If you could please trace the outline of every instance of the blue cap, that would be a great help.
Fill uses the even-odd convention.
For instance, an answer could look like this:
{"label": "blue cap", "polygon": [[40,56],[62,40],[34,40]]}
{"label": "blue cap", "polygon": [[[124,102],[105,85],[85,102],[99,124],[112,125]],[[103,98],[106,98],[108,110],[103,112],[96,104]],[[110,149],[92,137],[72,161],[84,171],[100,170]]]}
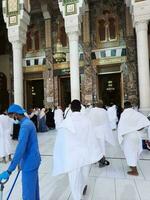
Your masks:
{"label": "blue cap", "polygon": [[13,105],[10,105],[8,109],[8,113],[12,113],[23,114],[26,112],[21,106],[16,104],[11,104]]}

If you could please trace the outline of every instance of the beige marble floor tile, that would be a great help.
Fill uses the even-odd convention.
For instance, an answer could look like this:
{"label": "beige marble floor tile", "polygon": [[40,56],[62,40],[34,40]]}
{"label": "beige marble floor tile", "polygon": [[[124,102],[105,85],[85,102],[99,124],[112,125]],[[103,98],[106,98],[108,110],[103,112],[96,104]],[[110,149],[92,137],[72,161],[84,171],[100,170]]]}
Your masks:
{"label": "beige marble floor tile", "polygon": [[[110,161],[110,165],[103,168],[99,168],[97,164],[93,164],[90,171],[88,183],[88,187],[87,194],[81,200],[149,200],[150,198],[150,151],[143,151],[141,159],[138,163],[139,177],[133,177],[126,174],[129,169],[124,158],[123,152],[122,152],[118,143],[115,148],[107,144],[106,144],[108,160]],[[72,200],[72,198],[67,175],[63,175],[55,177],[52,176],[53,157],[53,146],[55,141],[56,131],[51,131],[44,133],[38,133],[38,137],[40,149],[42,156],[42,162],[39,170],[40,188],[40,192],[41,200]],[[21,175],[20,175],[12,194],[10,200],[21,200]],[[5,200],[8,193],[12,185],[15,178],[17,172],[14,172],[11,176],[9,182],[6,184],[4,194],[4,200]],[[0,163],[0,172],[7,169],[9,163],[5,164]],[[15,149],[17,142],[13,140],[13,149]],[[115,140],[117,136],[115,132]]]}

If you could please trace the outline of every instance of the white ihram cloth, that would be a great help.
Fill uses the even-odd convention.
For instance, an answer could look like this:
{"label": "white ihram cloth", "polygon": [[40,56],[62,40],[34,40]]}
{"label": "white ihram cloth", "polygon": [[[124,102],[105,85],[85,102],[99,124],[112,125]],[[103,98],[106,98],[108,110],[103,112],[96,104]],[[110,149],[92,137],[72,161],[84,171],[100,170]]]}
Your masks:
{"label": "white ihram cloth", "polygon": [[116,124],[118,121],[117,112],[116,105],[114,105],[110,107],[107,109],[107,112],[110,123],[112,129],[116,129],[117,128],[117,124]]}
{"label": "white ihram cloth", "polygon": [[[67,107],[69,108],[66,108],[64,114],[64,118],[66,118],[70,116],[71,116],[72,112],[71,107]],[[84,114],[85,110],[86,110],[84,106],[81,104],[81,113]]]}
{"label": "white ihram cloth", "polygon": [[85,110],[86,109],[84,105],[81,104],[81,112],[83,113]]}
{"label": "white ihram cloth", "polygon": [[150,121],[142,114],[138,112],[131,108],[127,108],[129,109],[125,109],[121,115],[121,117],[118,126],[118,137],[119,143],[121,146],[124,152],[127,162],[128,165],[131,166],[136,166],[137,164],[137,162],[141,152],[142,152],[142,136],[141,138],[142,131],[137,131],[143,128],[147,127],[150,125]]}
{"label": "white ihram cloth", "polygon": [[4,114],[0,115],[0,157],[4,157],[9,155],[12,154],[12,144],[11,135],[13,132],[13,122],[14,120],[10,118],[6,115],[2,115]]}
{"label": "white ihram cloth", "polygon": [[69,116],[73,113],[72,112],[70,107],[67,107],[64,112],[64,118],[70,117]]}
{"label": "white ihram cloth", "polygon": [[88,115],[91,109],[93,108],[91,104],[89,107],[86,107],[83,113],[84,115]]}
{"label": "white ihram cloth", "polygon": [[100,152],[100,148],[97,142],[96,137],[93,136],[91,124],[88,118],[84,116],[81,112],[73,112],[71,116],[65,119],[59,127],[57,131],[56,142],[55,140],[53,159],[53,175],[57,175],[65,173],[68,173],[69,177],[70,186],[72,191],[72,193],[74,200],[80,200],[81,198],[84,187],[85,187],[88,176],[88,169],[89,165],[98,161],[103,157],[102,153]]}
{"label": "white ihram cloth", "polygon": [[57,129],[62,122],[63,120],[63,111],[59,108],[57,108],[54,112],[54,117],[56,129]]}
{"label": "white ihram cloth", "polygon": [[70,186],[72,193],[73,199],[76,200],[81,200],[84,188],[87,185],[89,172],[90,168],[90,165],[88,165],[83,167],[82,167],[78,169],[74,170],[73,171],[68,173],[68,175]]}
{"label": "white ihram cloth", "polygon": [[109,121],[108,117],[107,112],[105,109],[96,107],[95,108],[91,108],[88,114],[88,116],[90,120],[92,123],[93,132],[95,133],[97,139],[98,139],[103,155],[106,155],[105,150],[105,142],[107,142],[112,145],[115,146],[115,141],[111,127]]}

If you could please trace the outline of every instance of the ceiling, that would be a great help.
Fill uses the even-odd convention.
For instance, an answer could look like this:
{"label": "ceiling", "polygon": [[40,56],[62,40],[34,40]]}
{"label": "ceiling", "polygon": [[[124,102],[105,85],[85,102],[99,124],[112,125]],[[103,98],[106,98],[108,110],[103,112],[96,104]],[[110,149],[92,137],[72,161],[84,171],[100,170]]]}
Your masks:
{"label": "ceiling", "polygon": [[[47,4],[51,12],[53,13],[57,12],[57,13],[59,12],[59,8],[58,3],[59,0],[32,0],[30,1],[31,3],[31,8],[32,12],[34,12],[40,10],[41,10],[41,4]],[[104,5],[117,6],[118,6],[125,3],[122,3],[125,1],[121,0],[86,0],[88,4],[92,4],[92,5],[97,3],[101,3],[100,2],[104,4]]]}
{"label": "ceiling", "polygon": [[[41,7],[42,4],[46,4],[48,5],[48,9],[50,12],[51,16],[58,16],[56,15],[60,14],[58,3],[58,0],[30,0],[31,6],[31,14],[34,13],[38,13],[42,12]],[[120,2],[123,4],[123,1],[121,0],[85,0],[89,3],[88,4],[94,5],[93,4],[99,3],[100,1],[106,5],[106,4],[110,4],[114,5],[118,4],[119,6]],[[4,23],[3,22],[2,7],[2,1],[0,1],[0,24]]]}

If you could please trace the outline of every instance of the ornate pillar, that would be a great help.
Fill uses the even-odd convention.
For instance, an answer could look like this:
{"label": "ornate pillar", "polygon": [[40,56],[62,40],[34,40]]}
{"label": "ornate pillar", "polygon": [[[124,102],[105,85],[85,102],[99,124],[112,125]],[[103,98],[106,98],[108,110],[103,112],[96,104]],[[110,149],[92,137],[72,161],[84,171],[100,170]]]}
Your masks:
{"label": "ornate pillar", "polygon": [[127,6],[126,9],[126,35],[125,33],[126,39],[126,54],[127,58],[126,67],[124,64],[124,67],[122,69],[123,73],[124,89],[124,100],[128,100],[131,101],[132,104],[137,105],[138,105],[138,80],[137,75],[138,77],[137,68],[137,59],[136,44],[135,40],[136,40],[134,32],[134,28],[133,28],[131,15]]}
{"label": "ornate pillar", "polygon": [[139,87],[140,106],[140,109],[144,112],[148,111],[150,108],[150,77],[149,64],[149,60],[148,41],[148,21],[144,20],[146,21],[143,21],[135,22],[136,35],[137,39],[137,45],[138,63],[138,69]]}
{"label": "ornate pillar", "polygon": [[53,65],[53,55],[51,43],[52,43],[51,26],[51,18],[46,20],[45,21],[45,35],[46,47],[45,51],[46,59],[47,70],[48,69],[43,75],[44,77],[44,81],[45,97],[45,106],[48,107],[53,106],[54,102],[54,81],[53,70],[54,72]]}
{"label": "ornate pillar", "polygon": [[71,92],[71,100],[75,99],[79,99],[80,101],[80,86],[79,67],[79,51],[78,46],[79,40],[79,36],[81,32],[81,11],[83,10],[84,4],[85,2],[82,0],[76,1],[78,0],[74,0],[70,2],[68,1],[59,2],[59,7],[63,15],[65,22],[65,29],[69,39],[70,60],[70,68]]}
{"label": "ornate pillar", "polygon": [[91,64],[91,51],[90,34],[90,30],[89,15],[89,11],[88,6],[86,6],[86,10],[84,15],[83,16],[83,47],[84,65],[84,80],[83,93],[82,100],[83,104],[92,103],[93,103],[93,94],[94,96],[93,89],[94,85],[93,78],[94,73],[93,72],[93,68]]}
{"label": "ornate pillar", "polygon": [[50,107],[54,105],[54,85],[53,68],[53,60],[52,43],[52,34],[51,21],[51,17],[49,11],[48,5],[46,4],[41,4],[41,8],[42,8],[43,15],[45,22],[45,51],[46,61],[47,71],[43,72],[44,84],[44,103],[45,107]]}
{"label": "ornate pillar", "polygon": [[45,51],[46,61],[47,71],[43,72],[44,84],[44,100],[45,104],[44,102],[45,107],[49,107],[53,106],[54,102],[54,84],[53,67],[53,61],[52,52],[52,48],[46,48]]}
{"label": "ornate pillar", "polygon": [[8,38],[10,42],[11,44],[12,42],[13,58],[13,65],[14,85],[14,103],[21,104],[19,105],[23,106],[23,80],[22,51],[22,47],[26,42],[26,37],[27,27],[29,23],[30,19],[28,13],[30,8],[29,1],[23,0],[15,0],[9,1],[3,0],[3,11],[4,19],[7,25],[8,33]]}

